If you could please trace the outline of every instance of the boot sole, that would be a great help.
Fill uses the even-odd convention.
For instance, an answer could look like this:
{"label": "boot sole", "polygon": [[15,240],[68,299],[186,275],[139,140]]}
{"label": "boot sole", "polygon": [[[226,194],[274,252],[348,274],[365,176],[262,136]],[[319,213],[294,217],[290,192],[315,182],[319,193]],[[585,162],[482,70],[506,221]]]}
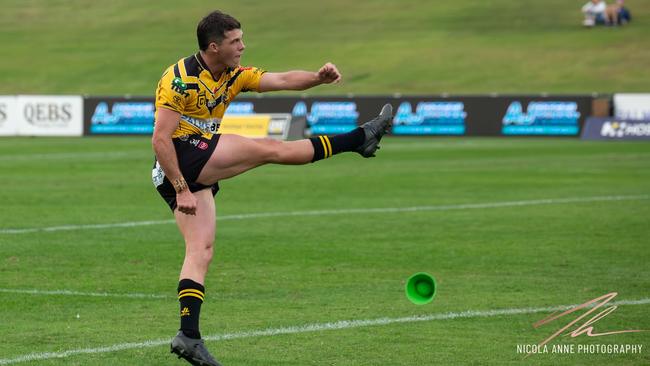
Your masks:
{"label": "boot sole", "polygon": [[196,360],[189,355],[184,349],[177,347],[171,347],[171,349],[170,353],[176,354],[180,360],[180,358],[182,358],[194,366],[211,366],[207,363],[200,361]]}

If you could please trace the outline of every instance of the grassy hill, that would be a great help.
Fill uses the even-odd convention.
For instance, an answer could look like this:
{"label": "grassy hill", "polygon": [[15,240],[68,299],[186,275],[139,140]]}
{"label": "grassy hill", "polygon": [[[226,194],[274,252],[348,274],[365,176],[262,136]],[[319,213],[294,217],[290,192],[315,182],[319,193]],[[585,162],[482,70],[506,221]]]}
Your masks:
{"label": "grassy hill", "polygon": [[[434,93],[506,93],[545,92],[565,93],[586,92],[648,91],[650,82],[647,66],[650,62],[650,22],[650,1],[630,0],[626,2],[634,17],[633,24],[620,28],[582,29],[579,9],[585,0],[548,0],[539,2],[503,0],[408,1],[364,0],[303,1],[289,0],[278,2],[248,0],[225,3],[221,9],[234,15],[243,23],[247,48],[243,63],[277,71],[299,68],[313,70],[328,60],[338,65],[345,79],[341,85],[322,87],[309,92],[323,94],[348,93],[366,94],[385,93],[425,94]],[[124,0],[101,2],[86,0],[3,0],[0,15],[0,35],[3,53],[0,64],[3,73],[0,94],[32,93],[109,94],[151,95],[162,69],[196,50],[195,27],[201,16],[220,4],[206,1],[179,2],[166,0],[133,2]]]}

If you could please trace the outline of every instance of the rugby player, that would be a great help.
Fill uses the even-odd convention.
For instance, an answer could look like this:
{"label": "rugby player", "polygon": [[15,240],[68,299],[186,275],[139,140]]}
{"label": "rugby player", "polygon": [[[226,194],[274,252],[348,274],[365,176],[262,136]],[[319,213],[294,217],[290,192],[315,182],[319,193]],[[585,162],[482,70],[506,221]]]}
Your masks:
{"label": "rugby player", "polygon": [[266,72],[258,68],[239,66],[245,48],[241,25],[234,17],[215,10],[200,21],[197,28],[199,51],[170,66],[163,74],[157,86],[155,121],[152,143],[156,158],[152,174],[153,183],[174,214],[177,225],[185,241],[185,256],[177,287],[180,306],[180,330],[171,343],[171,351],[194,365],[221,365],[205,348],[199,329],[200,308],[205,296],[205,277],[213,255],[216,225],[216,217],[214,197],[219,189],[218,182],[267,163],[282,164],[305,164],[324,159],[343,152],[356,152],[366,158],[374,156],[381,138],[389,130],[392,119],[392,107],[386,104],[377,117],[348,133],[332,136],[320,136],[289,142],[282,142],[269,139],[251,139],[232,134],[219,134],[219,124],[229,104],[238,93],[249,91],[264,92],[280,90],[305,90],[319,85],[340,82],[341,75],[333,63],[325,63],[316,73],[298,70],[278,73]]}

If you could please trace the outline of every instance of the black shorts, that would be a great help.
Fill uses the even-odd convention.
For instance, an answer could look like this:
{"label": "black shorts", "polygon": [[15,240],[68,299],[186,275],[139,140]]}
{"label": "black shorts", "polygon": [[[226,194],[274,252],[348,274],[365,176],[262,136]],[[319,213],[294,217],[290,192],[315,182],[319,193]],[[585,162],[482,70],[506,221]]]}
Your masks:
{"label": "black shorts", "polygon": [[[196,182],[200,173],[212,154],[216,147],[220,138],[220,134],[215,134],[209,139],[197,134],[198,135],[190,135],[172,139],[175,148],[180,170],[188,185],[191,192],[199,191],[210,187],[214,196],[219,190],[218,182],[209,187]],[[167,203],[173,212],[177,206],[176,199],[176,192],[173,186],[169,180],[164,174],[157,161],[154,161],[154,165],[152,173],[152,180],[158,192]]]}

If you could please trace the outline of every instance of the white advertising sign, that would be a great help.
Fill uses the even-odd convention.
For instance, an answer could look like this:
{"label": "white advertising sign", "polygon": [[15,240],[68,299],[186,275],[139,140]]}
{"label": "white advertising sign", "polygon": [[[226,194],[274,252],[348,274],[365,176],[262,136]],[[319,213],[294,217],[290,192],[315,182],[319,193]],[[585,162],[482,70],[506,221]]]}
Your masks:
{"label": "white advertising sign", "polygon": [[650,120],[650,94],[614,94],[614,112],[616,118],[634,120]]}
{"label": "white advertising sign", "polygon": [[80,96],[32,96],[20,95],[17,97],[18,129],[18,135],[35,136],[81,136],[83,132],[83,98]]}
{"label": "white advertising sign", "polygon": [[0,96],[0,136],[13,136],[17,134],[18,115],[16,111],[17,109],[17,96]]}

